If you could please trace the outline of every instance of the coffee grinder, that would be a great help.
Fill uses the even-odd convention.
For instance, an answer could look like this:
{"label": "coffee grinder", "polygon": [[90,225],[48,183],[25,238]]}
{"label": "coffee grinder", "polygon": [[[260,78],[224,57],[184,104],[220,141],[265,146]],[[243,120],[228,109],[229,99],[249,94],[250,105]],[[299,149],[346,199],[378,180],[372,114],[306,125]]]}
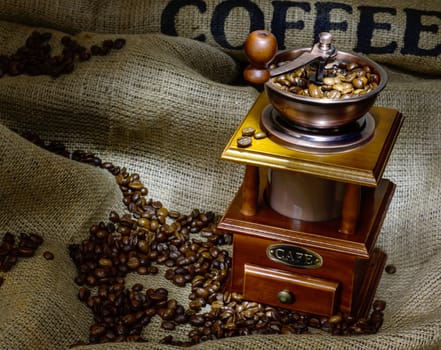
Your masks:
{"label": "coffee grinder", "polygon": [[[386,254],[375,246],[380,231],[396,186],[382,176],[402,124],[402,115],[395,109],[373,106],[378,94],[386,85],[387,75],[380,65],[364,57],[336,50],[331,33],[320,33],[318,42],[311,48],[278,51],[271,33],[264,31],[257,31],[250,34],[245,45],[245,52],[251,63],[244,75],[249,82],[265,85],[264,89],[232,136],[220,158],[245,164],[244,181],[218,225],[219,230],[233,234],[233,261],[229,287],[232,291],[242,293],[245,299],[311,314],[329,316],[341,312],[357,317],[367,317],[386,261]],[[346,73],[336,83],[350,82],[352,72],[366,77],[368,87],[364,91],[352,92],[338,98],[314,95],[312,85],[320,87],[321,91],[339,90],[340,86],[328,87],[329,80],[337,76]],[[293,87],[283,79],[293,81]]]}

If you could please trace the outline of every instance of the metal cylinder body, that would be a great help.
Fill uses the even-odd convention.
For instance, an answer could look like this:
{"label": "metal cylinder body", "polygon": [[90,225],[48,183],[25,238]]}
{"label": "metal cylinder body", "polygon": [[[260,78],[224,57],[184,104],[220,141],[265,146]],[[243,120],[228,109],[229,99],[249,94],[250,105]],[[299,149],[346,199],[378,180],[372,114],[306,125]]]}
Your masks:
{"label": "metal cylinder body", "polygon": [[344,183],[323,179],[315,176],[283,170],[274,169],[270,169],[268,175],[268,183],[267,199],[272,209],[281,214],[290,218],[313,222],[327,221],[341,217],[342,204],[345,187]]}

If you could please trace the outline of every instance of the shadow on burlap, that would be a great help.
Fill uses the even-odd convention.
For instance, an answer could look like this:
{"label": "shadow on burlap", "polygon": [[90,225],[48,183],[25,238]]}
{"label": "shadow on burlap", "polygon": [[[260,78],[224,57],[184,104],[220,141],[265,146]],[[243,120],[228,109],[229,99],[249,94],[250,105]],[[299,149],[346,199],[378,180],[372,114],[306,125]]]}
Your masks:
{"label": "shadow on burlap", "polygon": [[[79,340],[87,340],[92,315],[77,299],[77,287],[74,283],[75,269],[68,256],[67,245],[85,238],[91,224],[106,220],[111,209],[122,212],[121,195],[112,176],[101,170],[54,155],[26,141],[11,130],[36,132],[45,139],[64,141],[71,150],[82,149],[96,152],[101,158],[139,173],[152,198],[162,201],[168,208],[187,213],[196,208],[222,213],[238,188],[243,173],[240,166],[219,160],[220,153],[235,128],[252,104],[258,93],[251,88],[231,85],[238,73],[235,62],[219,50],[191,40],[144,33],[144,35],[125,35],[128,44],[123,50],[78,65],[72,74],[58,78],[18,76],[0,78],[0,232],[36,232],[45,238],[35,257],[21,261],[5,276],[5,282],[0,288],[0,349],[64,349]],[[298,335],[248,336],[208,342],[193,347],[215,349],[259,349],[278,348],[315,349],[430,349],[441,346],[441,278],[440,202],[441,190],[441,135],[439,129],[441,103],[439,97],[440,79],[425,79],[389,69],[390,81],[376,104],[399,109],[406,119],[384,175],[398,185],[378,243],[398,269],[395,275],[384,274],[376,296],[386,301],[385,322],[377,335],[339,338],[324,334]],[[171,333],[161,330],[157,321],[147,326],[143,334],[150,342],[138,344],[125,343],[82,346],[77,349],[164,349],[169,347],[158,343],[167,333],[186,341],[187,328],[181,327]],[[34,28],[0,22],[0,38],[8,38],[3,48],[10,51],[19,46]],[[139,280],[148,287],[164,286],[184,304],[190,290],[176,287],[163,279],[161,273],[156,277],[129,276],[129,284]],[[79,34],[77,39],[87,45],[115,35]],[[41,254],[46,250],[53,252],[56,259],[47,262]],[[59,39],[64,33],[54,33]]]}

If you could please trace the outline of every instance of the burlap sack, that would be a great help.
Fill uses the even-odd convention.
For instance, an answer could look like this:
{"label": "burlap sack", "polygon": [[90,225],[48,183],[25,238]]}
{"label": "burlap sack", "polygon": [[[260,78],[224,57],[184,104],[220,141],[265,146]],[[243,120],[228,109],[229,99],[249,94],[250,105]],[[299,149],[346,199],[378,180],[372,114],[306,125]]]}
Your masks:
{"label": "burlap sack", "polygon": [[311,47],[318,33],[324,31],[332,31],[338,44],[341,49],[367,54],[378,61],[429,74],[441,74],[441,2],[434,0],[419,1],[411,0],[342,0],[326,2],[314,1],[271,1],[202,0],[196,1],[174,0],[170,1],[138,0],[123,1],[81,0],[75,2],[75,7],[70,0],[46,1],[4,0],[0,6],[0,19],[15,21],[62,30],[69,33],[77,33],[83,31],[107,33],[138,33],[161,32],[165,34],[197,39],[240,55],[242,45],[249,31],[265,28],[270,30],[278,37],[280,49],[288,48]]}
{"label": "burlap sack", "polygon": [[[38,132],[45,140],[64,140],[71,150],[79,148],[96,152],[100,157],[139,173],[154,199],[161,200],[167,207],[189,213],[194,207],[222,213],[235,193],[242,177],[242,166],[219,160],[219,156],[232,132],[250,107],[257,95],[254,88],[232,85],[239,72],[235,62],[220,50],[196,41],[153,34],[110,35],[82,33],[76,39],[88,45],[110,37],[125,36],[128,45],[122,50],[78,64],[73,73],[59,78],[19,76],[0,78],[0,232],[35,232],[44,236],[45,241],[35,257],[22,261],[5,275],[5,282],[0,288],[0,349],[65,349],[78,340],[87,340],[92,315],[77,299],[77,287],[74,283],[75,269],[68,256],[67,244],[86,238],[89,225],[107,219],[110,209],[122,211],[121,196],[113,178],[104,171],[51,154],[26,141],[11,130]],[[389,69],[389,82],[376,104],[399,109],[407,118],[384,174],[398,186],[378,243],[398,270],[394,275],[384,274],[376,295],[387,302],[385,321],[378,334],[370,336],[338,337],[320,333],[311,335],[248,336],[207,342],[193,347],[213,349],[264,349],[280,347],[302,349],[435,349],[441,347],[441,298],[437,292],[441,287],[441,244],[439,238],[441,184],[440,133],[437,126],[441,118],[440,81]],[[145,328],[144,335],[150,342],[139,344],[124,343],[82,346],[77,349],[161,349],[172,348],[158,343],[166,333],[157,320]],[[3,22],[0,26],[0,35],[3,53],[12,53],[35,27]],[[138,281],[148,286],[164,286],[182,303],[187,303],[188,289],[175,287],[160,274],[156,277],[130,276],[128,284]],[[188,328],[180,327],[170,334],[185,341]],[[44,250],[53,251],[55,259],[47,262],[42,256]],[[52,30],[55,40],[64,34]]]}

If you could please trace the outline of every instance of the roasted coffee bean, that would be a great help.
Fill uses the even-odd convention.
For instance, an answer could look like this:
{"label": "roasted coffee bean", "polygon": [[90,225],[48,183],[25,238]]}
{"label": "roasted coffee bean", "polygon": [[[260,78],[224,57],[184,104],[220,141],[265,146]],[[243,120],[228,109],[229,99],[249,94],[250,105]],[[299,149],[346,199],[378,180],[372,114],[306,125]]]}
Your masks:
{"label": "roasted coffee bean", "polygon": [[194,326],[197,327],[202,326],[205,322],[205,318],[202,316],[204,315],[196,314],[192,316],[191,316],[189,320],[189,323]]}
{"label": "roasted coffee bean", "polygon": [[136,272],[140,275],[146,275],[150,274],[150,272],[149,267],[143,266],[139,266],[136,268]]}
{"label": "roasted coffee bean", "polygon": [[180,215],[181,214],[177,211],[174,211],[170,210],[169,213],[169,217],[173,219],[177,219]]}
{"label": "roasted coffee bean", "polygon": [[137,292],[141,291],[144,287],[141,283],[136,283],[132,286],[132,290],[137,291]]}
{"label": "roasted coffee bean", "polygon": [[97,45],[92,45],[90,49],[92,55],[101,55],[103,54],[103,50],[102,47],[101,47]]}
{"label": "roasted coffee bean", "polygon": [[34,249],[25,247],[19,247],[17,250],[17,252],[18,256],[25,257],[30,257],[34,255]]}
{"label": "roasted coffee bean", "polygon": [[255,128],[251,127],[247,127],[242,129],[242,136],[252,136],[254,135],[256,131]]}
{"label": "roasted coffee bean", "polygon": [[134,324],[136,322],[136,318],[134,314],[125,314],[121,319],[121,321],[124,326],[128,326]]}
{"label": "roasted coffee bean", "polygon": [[247,136],[242,136],[237,139],[237,143],[238,147],[245,148],[251,146],[252,142],[252,141],[251,137]]}
{"label": "roasted coffee bean", "polygon": [[52,260],[54,259],[54,255],[53,253],[49,251],[45,251],[43,254],[43,257],[47,260]]}
{"label": "roasted coffee bean", "polygon": [[172,308],[163,308],[165,309],[161,309],[158,311],[158,315],[164,320],[172,320],[175,315],[175,310]]}
{"label": "roasted coffee bean", "polygon": [[104,49],[108,49],[109,50],[113,48],[114,46],[114,41],[110,39],[109,39],[102,41],[102,46]]}
{"label": "roasted coffee bean", "polygon": [[196,288],[195,292],[196,296],[202,298],[206,298],[209,294],[208,290],[203,288]]}
{"label": "roasted coffee bean", "polygon": [[109,215],[109,220],[116,223],[117,222],[119,222],[120,218],[119,219],[119,214],[117,212],[113,211],[111,211]]}
{"label": "roasted coffee bean", "polygon": [[25,235],[25,238],[30,237],[28,238],[38,246],[42,244],[43,243],[43,239],[40,235],[32,233],[28,234],[30,235]]}
{"label": "roasted coffee bean", "polygon": [[126,40],[122,38],[119,38],[114,41],[114,49],[118,49],[118,50],[122,48],[126,44]]}
{"label": "roasted coffee bean", "polygon": [[184,324],[188,322],[188,317],[184,314],[177,314],[175,317],[174,321],[178,324]]}
{"label": "roasted coffee bean", "polygon": [[90,335],[94,337],[99,337],[105,334],[106,330],[106,328],[104,325],[100,324],[95,324],[91,326],[90,331]]}
{"label": "roasted coffee bean", "polygon": [[199,299],[197,300],[192,300],[189,304],[189,308],[193,310],[199,311],[203,306],[203,305]]}
{"label": "roasted coffee bean", "polygon": [[157,209],[156,214],[158,216],[162,216],[164,217],[168,216],[169,212],[165,207],[160,207],[162,208]]}
{"label": "roasted coffee bean", "polygon": [[105,258],[101,258],[98,260],[98,264],[101,266],[108,267],[112,267],[113,265],[113,263],[111,259]]}
{"label": "roasted coffee bean", "polygon": [[177,274],[172,277],[172,279],[173,283],[178,286],[180,286],[182,287],[186,285],[186,282],[185,275],[179,274]]}
{"label": "roasted coffee bean", "polygon": [[95,277],[91,275],[89,275],[88,277],[87,275],[85,282],[89,287],[93,287],[97,285],[97,281]]}
{"label": "roasted coffee bean", "polygon": [[261,131],[259,131],[254,134],[254,138],[257,139],[257,140],[266,138],[266,136],[267,136],[265,132]]}
{"label": "roasted coffee bean", "polygon": [[140,264],[139,259],[137,256],[132,256],[134,257],[130,257],[127,262],[127,266],[131,269],[134,270],[138,268]]}
{"label": "roasted coffee bean", "polygon": [[328,320],[329,323],[334,324],[340,323],[342,320],[342,316],[338,314],[331,316]]}
{"label": "roasted coffee bean", "polygon": [[79,300],[83,302],[87,301],[90,295],[90,291],[89,289],[85,287],[81,287],[79,290],[78,295]]}
{"label": "roasted coffee bean", "polygon": [[174,330],[175,328],[175,324],[173,322],[169,321],[163,321],[161,324],[161,328],[165,329],[166,330]]}
{"label": "roasted coffee bean", "polygon": [[376,311],[384,311],[386,306],[386,303],[384,301],[380,300],[375,300],[373,304],[373,310]]}
{"label": "roasted coffee bean", "polygon": [[385,269],[386,273],[391,274],[392,274],[396,273],[396,269],[395,265],[390,264],[386,266]]}
{"label": "roasted coffee bean", "polygon": [[86,61],[90,59],[91,57],[91,53],[89,52],[84,51],[84,52],[79,53],[79,60],[82,61]]}

